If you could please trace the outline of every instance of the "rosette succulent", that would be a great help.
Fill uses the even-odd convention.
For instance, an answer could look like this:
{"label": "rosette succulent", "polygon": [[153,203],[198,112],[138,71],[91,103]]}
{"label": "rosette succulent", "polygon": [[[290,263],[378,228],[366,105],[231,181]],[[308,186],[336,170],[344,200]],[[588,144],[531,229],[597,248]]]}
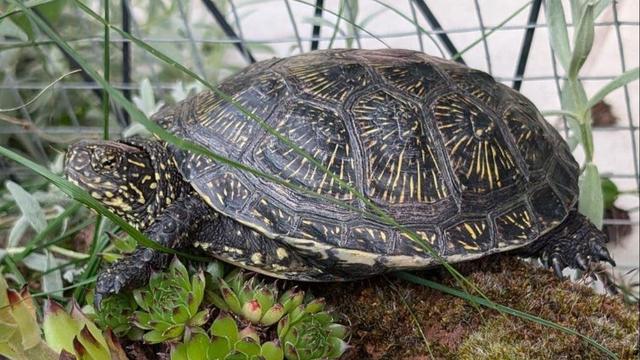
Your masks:
{"label": "rosette succulent", "polygon": [[262,282],[254,275],[248,275],[244,270],[234,270],[224,278],[217,278],[217,284],[218,294],[210,294],[212,300],[217,307],[223,310],[230,311],[259,326],[269,326],[275,324],[286,314],[301,304],[304,299],[304,292],[294,287],[279,296],[275,284]]}
{"label": "rosette succulent", "polygon": [[203,273],[199,271],[190,278],[187,269],[178,259],[174,258],[166,272],[154,273],[151,277],[148,286],[134,291],[134,298],[140,309],[134,313],[133,319],[136,326],[144,330],[148,330],[143,336],[143,340],[148,343],[157,343],[167,341],[177,341],[183,337],[187,328],[191,331],[196,330],[208,321],[208,309],[198,311],[204,296],[205,280]]}
{"label": "rosette succulent", "polygon": [[291,360],[335,359],[341,356],[348,347],[344,339],[347,335],[347,328],[334,322],[334,317],[325,310],[325,299],[314,299],[306,304],[298,306],[280,320],[277,327],[277,334],[283,346],[286,359]]}
{"label": "rosette succulent", "polygon": [[95,312],[95,320],[97,324],[104,329],[108,328],[112,330],[114,334],[120,337],[128,336],[131,338],[136,338],[136,328],[131,326],[130,322],[135,310],[137,309],[136,301],[130,293],[121,293],[103,299],[100,306],[100,311]]}
{"label": "rosette succulent", "polygon": [[172,360],[281,360],[284,358],[283,351],[278,343],[273,341],[261,343],[259,334],[254,327],[248,326],[240,331],[235,319],[225,312],[221,312],[212,325],[209,331],[211,337],[201,332],[195,334],[187,342],[176,345],[172,348],[171,357]]}

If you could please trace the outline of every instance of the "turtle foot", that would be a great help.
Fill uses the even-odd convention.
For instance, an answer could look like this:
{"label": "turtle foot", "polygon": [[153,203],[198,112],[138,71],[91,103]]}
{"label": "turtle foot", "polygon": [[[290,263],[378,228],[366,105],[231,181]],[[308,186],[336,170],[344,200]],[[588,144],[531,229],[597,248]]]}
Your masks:
{"label": "turtle foot", "polygon": [[154,270],[160,268],[168,262],[168,255],[146,248],[139,248],[132,254],[118,261],[108,268],[99,274],[96,283],[94,302],[95,307],[98,309],[103,298],[120,293],[121,291],[130,290],[145,285],[148,281],[150,276]]}

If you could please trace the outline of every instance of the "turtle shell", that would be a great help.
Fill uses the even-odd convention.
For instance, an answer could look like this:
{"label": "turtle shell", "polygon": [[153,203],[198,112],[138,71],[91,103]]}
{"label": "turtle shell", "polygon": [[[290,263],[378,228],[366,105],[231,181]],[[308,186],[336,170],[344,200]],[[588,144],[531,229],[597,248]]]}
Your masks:
{"label": "turtle shell", "polygon": [[[578,167],[567,145],[527,98],[499,83],[487,74],[455,63],[408,50],[326,50],[253,64],[218,87],[240,105],[257,116],[316,160],[312,162],[250,117],[242,109],[211,92],[204,92],[155,117],[162,126],[219,154],[264,173],[288,181],[295,189],[248,172],[173,148],[176,163],[184,177],[212,208],[303,254],[337,266],[357,264],[381,270],[426,267],[437,261],[405,234],[371,214],[365,202],[373,203],[404,227],[412,230],[450,263],[524,246],[560,224],[576,204]],[[359,197],[339,183],[344,182],[365,197]],[[336,175],[330,177],[318,164]]]}

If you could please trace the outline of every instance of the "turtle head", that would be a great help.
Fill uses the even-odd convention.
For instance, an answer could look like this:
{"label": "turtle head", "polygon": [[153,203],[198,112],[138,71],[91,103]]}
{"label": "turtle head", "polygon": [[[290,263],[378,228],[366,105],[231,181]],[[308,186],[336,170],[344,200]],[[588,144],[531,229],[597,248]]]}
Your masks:
{"label": "turtle head", "polygon": [[161,211],[178,196],[176,183],[179,179],[172,162],[165,149],[159,142],[137,138],[130,138],[125,140],[111,141],[83,140],[70,146],[65,157],[65,175],[72,182],[85,190],[115,213],[126,218],[130,223],[142,229],[149,225],[157,215]]}

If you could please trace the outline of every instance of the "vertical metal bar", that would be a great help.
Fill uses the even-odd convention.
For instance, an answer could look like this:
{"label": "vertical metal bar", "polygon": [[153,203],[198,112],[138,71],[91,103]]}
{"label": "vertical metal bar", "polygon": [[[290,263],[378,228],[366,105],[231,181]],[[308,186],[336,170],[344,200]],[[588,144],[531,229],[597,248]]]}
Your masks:
{"label": "vertical metal bar", "polygon": [[[321,28],[320,24],[314,24],[312,29],[312,33],[311,50],[317,50],[319,46],[319,40]],[[323,8],[323,0],[316,0],[316,3],[314,13],[314,18],[322,18]]]}
{"label": "vertical metal bar", "polygon": [[211,0],[202,0],[205,6],[208,10],[213,16],[227,37],[234,41],[234,45],[240,52],[247,61],[251,63],[257,62],[251,53],[244,45],[240,38],[238,37],[233,29],[226,20],[224,16],[217,7]]}
{"label": "vertical metal bar", "polygon": [[[432,29],[437,33],[436,35],[440,40],[446,48],[450,55],[453,56],[459,53],[458,51],[448,36],[443,30],[440,24],[425,2],[424,0],[413,0],[416,5],[427,21]],[[461,56],[459,56],[454,60],[462,64],[466,64]]]}
{"label": "vertical metal bar", "polygon": [[287,10],[293,29],[294,33],[296,37],[297,45],[299,49],[299,52],[302,53],[303,51],[303,47],[300,35],[297,26],[292,10],[290,5],[289,0],[284,0]]}
{"label": "vertical metal bar", "polygon": [[486,62],[487,64],[488,73],[492,75],[492,70],[491,61],[488,44],[486,38],[485,31],[485,27],[482,16],[481,11],[480,5],[478,0],[474,0],[474,4],[479,23],[481,29],[481,33]]}
{"label": "vertical metal bar", "polygon": [[[129,101],[132,99],[130,87],[131,81],[131,43],[125,38],[122,44],[122,82],[124,86],[123,93],[124,97]],[[122,28],[125,33],[131,33],[131,16],[129,7],[127,1],[129,0],[121,0],[122,24]],[[123,110],[122,115],[125,124],[128,125],[130,122],[129,114]]]}
{"label": "vertical metal bar", "polygon": [[518,60],[517,66],[512,87],[516,90],[520,90],[522,83],[522,77],[524,74],[536,26],[542,2],[542,0],[534,0],[532,4],[528,19],[528,28],[526,29]]}
{"label": "vertical metal bar", "polygon": [[[638,158],[638,146],[636,142],[634,126],[632,119],[632,114],[629,91],[627,84],[622,88],[624,88],[627,115],[631,136],[632,152],[633,156],[635,176],[637,189],[640,189],[640,174]],[[618,45],[622,72],[626,72],[626,62],[624,56],[624,51],[618,15],[617,7],[615,6],[618,4],[614,1],[611,5],[613,10],[614,22]]]}

